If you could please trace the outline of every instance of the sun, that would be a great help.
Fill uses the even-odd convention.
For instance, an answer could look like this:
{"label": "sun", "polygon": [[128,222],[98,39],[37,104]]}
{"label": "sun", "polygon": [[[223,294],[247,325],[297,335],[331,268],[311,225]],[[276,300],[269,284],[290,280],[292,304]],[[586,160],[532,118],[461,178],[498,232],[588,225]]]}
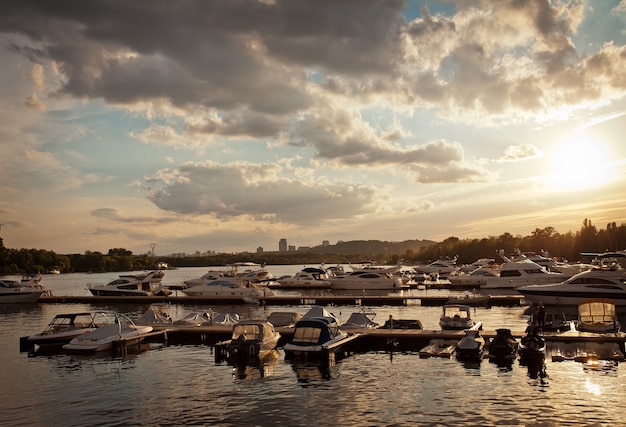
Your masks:
{"label": "sun", "polygon": [[555,151],[552,164],[556,187],[562,190],[573,191],[578,191],[596,187],[603,184],[609,180],[611,175],[611,161],[605,145],[599,140],[587,134],[578,134],[561,143]]}

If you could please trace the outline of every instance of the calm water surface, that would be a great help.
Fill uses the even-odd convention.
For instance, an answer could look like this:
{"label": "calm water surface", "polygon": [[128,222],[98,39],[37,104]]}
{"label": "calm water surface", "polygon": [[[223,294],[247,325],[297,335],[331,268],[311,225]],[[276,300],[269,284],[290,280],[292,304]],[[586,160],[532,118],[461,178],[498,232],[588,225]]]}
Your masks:
{"label": "calm water surface", "polygon": [[[83,310],[106,310],[137,316],[148,307],[141,305],[96,306],[77,304],[34,304],[15,307],[0,307],[0,351],[4,384],[0,391],[0,425],[135,426],[176,425],[225,425],[229,426],[392,425],[482,425],[625,425],[623,407],[626,394],[626,372],[623,364],[606,370],[587,370],[582,363],[546,361],[546,377],[535,375],[517,362],[507,369],[485,361],[479,364],[465,365],[453,359],[420,359],[416,353],[373,352],[352,355],[329,366],[287,362],[280,350],[262,366],[235,368],[225,363],[215,363],[212,347],[202,345],[167,346],[152,343],[150,350],[114,359],[109,354],[85,356],[63,354],[33,357],[19,353],[19,337],[41,331],[55,314]],[[116,273],[45,276],[42,283],[56,295],[88,295],[86,283],[104,283],[117,277]],[[476,308],[473,318],[484,321],[487,331],[502,327],[524,330],[528,316],[526,307]],[[398,318],[417,318],[429,329],[438,329],[439,307],[408,306],[404,307],[374,307],[379,322],[391,314]],[[260,318],[272,311],[287,310],[305,312],[309,307],[239,307],[212,307],[218,311],[237,311],[243,318]],[[174,284],[202,275],[206,268],[168,270],[164,282]],[[208,310],[210,306],[188,306],[174,305],[171,316],[178,319],[191,311]],[[357,307],[332,307],[332,311],[344,322]],[[269,267],[275,275],[294,274],[301,266]]]}

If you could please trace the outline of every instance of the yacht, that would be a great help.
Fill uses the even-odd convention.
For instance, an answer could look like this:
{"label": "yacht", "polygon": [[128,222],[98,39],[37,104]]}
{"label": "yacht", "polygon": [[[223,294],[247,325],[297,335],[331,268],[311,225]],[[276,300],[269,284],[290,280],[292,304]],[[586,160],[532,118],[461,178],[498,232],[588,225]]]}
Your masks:
{"label": "yacht", "polygon": [[34,286],[32,285],[23,285],[21,282],[12,280],[0,280],[0,303],[32,303],[37,302],[39,298],[46,291],[39,285]]}
{"label": "yacht", "polygon": [[260,289],[252,284],[246,284],[242,281],[235,281],[224,279],[220,279],[201,285],[194,286],[181,291],[189,297],[198,297],[221,300],[242,300],[249,303],[258,303],[260,299],[271,294],[271,291],[267,289]]}
{"label": "yacht", "polygon": [[494,278],[499,277],[499,269],[487,266],[479,267],[467,274],[450,275],[448,278],[451,288],[478,288],[486,284],[487,280],[490,278]]}
{"label": "yacht", "polygon": [[163,271],[159,270],[155,270],[137,274],[131,274],[121,275],[116,279],[105,285],[90,285],[89,289],[93,296],[155,296],[168,295],[172,292],[161,286],[161,281],[164,275]]}
{"label": "yacht", "polygon": [[279,286],[285,288],[327,287],[331,287],[331,283],[329,279],[329,275],[327,271],[321,268],[307,267],[298,272],[294,276],[284,277],[277,279]]}
{"label": "yacht", "polygon": [[342,276],[330,277],[331,289],[342,290],[400,290],[407,287],[401,278],[394,274],[386,270],[368,268],[354,271],[353,271]]}
{"label": "yacht", "polygon": [[438,273],[442,276],[447,276],[454,272],[458,270],[456,264],[457,256],[451,259],[442,259],[431,263],[427,265],[419,266],[415,267],[416,273],[424,273],[428,274],[433,273]]}
{"label": "yacht", "polygon": [[516,289],[530,302],[542,302],[547,305],[578,305],[580,301],[590,298],[605,298],[613,300],[617,306],[626,306],[626,271],[617,264],[612,263],[602,265],[593,269],[579,273],[557,284],[538,286],[524,286]]}
{"label": "yacht", "polygon": [[[233,281],[231,282],[237,283],[241,282],[258,284],[273,281],[274,279],[273,275],[263,268],[260,264],[243,262],[228,265],[228,270],[210,270],[199,278],[190,279],[183,281],[184,285],[188,288],[207,284],[216,280]],[[242,267],[247,268],[241,272],[237,270]]]}
{"label": "yacht", "polygon": [[499,276],[487,278],[485,284],[481,285],[481,289],[514,288],[527,285],[537,285],[561,282],[571,276],[567,274],[550,272],[536,263],[528,259],[512,260],[505,258],[506,262],[501,266]]}

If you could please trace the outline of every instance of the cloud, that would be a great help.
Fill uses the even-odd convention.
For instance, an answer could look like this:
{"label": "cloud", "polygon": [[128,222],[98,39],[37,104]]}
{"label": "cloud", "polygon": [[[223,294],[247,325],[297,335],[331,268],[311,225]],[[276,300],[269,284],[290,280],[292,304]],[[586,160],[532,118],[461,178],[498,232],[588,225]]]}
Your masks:
{"label": "cloud", "polygon": [[542,151],[537,147],[530,144],[522,144],[515,146],[509,146],[505,149],[504,154],[498,161],[505,162],[509,162],[525,160],[544,156],[543,155]]}
{"label": "cloud", "polygon": [[301,224],[313,224],[320,221],[357,216],[375,211],[379,190],[369,185],[338,182],[292,179],[284,177],[282,167],[275,163],[254,164],[246,162],[239,162],[223,165],[212,162],[188,163],[177,168],[160,171],[154,175],[145,179],[146,184],[154,187],[148,197],[155,205],[166,211],[186,215],[211,215],[218,218],[225,219],[247,216],[254,219],[275,222],[283,222]]}

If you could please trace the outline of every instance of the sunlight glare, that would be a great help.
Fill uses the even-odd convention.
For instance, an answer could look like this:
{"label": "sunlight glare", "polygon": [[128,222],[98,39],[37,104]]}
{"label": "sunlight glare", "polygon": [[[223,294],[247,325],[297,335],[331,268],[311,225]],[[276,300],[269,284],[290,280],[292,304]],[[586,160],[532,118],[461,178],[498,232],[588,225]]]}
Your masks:
{"label": "sunlight glare", "polygon": [[586,134],[580,134],[575,137],[567,140],[557,147],[553,164],[556,180],[555,184],[558,189],[570,191],[576,191],[595,187],[607,182],[611,174],[611,163],[605,145],[600,141]]}

